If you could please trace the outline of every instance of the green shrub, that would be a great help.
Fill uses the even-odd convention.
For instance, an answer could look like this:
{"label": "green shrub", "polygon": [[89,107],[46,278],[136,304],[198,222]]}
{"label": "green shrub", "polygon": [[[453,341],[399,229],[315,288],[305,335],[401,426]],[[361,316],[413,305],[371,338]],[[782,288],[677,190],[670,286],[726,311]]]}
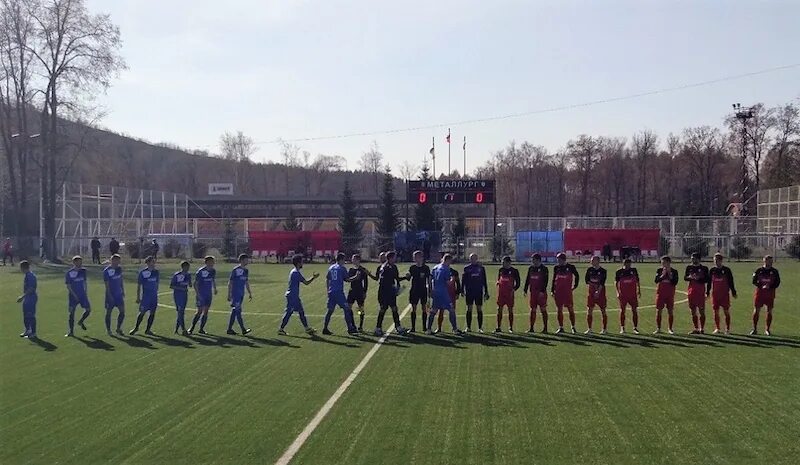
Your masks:
{"label": "green shrub", "polygon": [[192,247],[192,252],[193,258],[204,258],[207,254],[208,245],[202,242],[193,242]]}

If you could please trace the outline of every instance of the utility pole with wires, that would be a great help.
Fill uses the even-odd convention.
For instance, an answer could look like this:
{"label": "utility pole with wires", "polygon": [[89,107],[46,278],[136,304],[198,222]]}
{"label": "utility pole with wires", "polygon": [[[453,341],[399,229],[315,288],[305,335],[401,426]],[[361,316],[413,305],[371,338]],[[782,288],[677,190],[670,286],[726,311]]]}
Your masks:
{"label": "utility pole with wires", "polygon": [[748,126],[748,121],[754,117],[754,112],[752,107],[742,107],[740,103],[736,103],[732,105],[736,119],[740,121],[741,125],[741,173],[740,198],[743,208],[746,202],[748,193],[748,180],[749,180],[747,164],[747,142],[748,134],[747,130]]}

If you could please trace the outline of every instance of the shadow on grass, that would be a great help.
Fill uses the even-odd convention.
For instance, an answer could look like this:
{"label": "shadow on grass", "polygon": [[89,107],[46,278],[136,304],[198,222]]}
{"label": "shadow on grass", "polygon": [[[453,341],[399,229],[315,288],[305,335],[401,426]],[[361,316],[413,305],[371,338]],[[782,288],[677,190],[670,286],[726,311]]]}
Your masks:
{"label": "shadow on grass", "polygon": [[800,349],[800,341],[795,341],[791,339],[781,338],[777,338],[770,336],[762,336],[736,335],[732,334],[725,336],[707,336],[724,345],[727,344],[761,348],[789,348]]}
{"label": "shadow on grass", "polygon": [[110,351],[114,351],[115,349],[113,345],[103,340],[98,339],[93,337],[85,337],[74,336],[74,340],[75,339],[85,344],[89,348],[99,350]]}
{"label": "shadow on grass", "polygon": [[294,345],[286,341],[279,339],[268,339],[250,335],[245,335],[246,338],[262,345],[268,346],[281,347],[295,348],[300,348],[300,346]]}
{"label": "shadow on grass", "polygon": [[196,334],[186,337],[199,344],[205,346],[215,346],[225,348],[230,348],[234,346],[245,347],[258,348],[260,347],[248,339],[228,337],[227,336],[208,334],[202,335]]}
{"label": "shadow on grass", "polygon": [[134,348],[143,348],[147,349],[156,350],[157,348],[152,345],[149,341],[135,337],[131,337],[118,335],[115,335],[114,338],[123,342]]}
{"label": "shadow on grass", "polygon": [[163,336],[157,334],[149,335],[144,336],[158,343],[163,344],[170,347],[180,347],[184,348],[191,349],[195,348],[193,344],[186,340],[179,339]]}
{"label": "shadow on grass", "polygon": [[41,339],[37,337],[32,337],[28,339],[32,343],[39,346],[47,352],[51,352],[56,350],[57,346],[45,340]]}

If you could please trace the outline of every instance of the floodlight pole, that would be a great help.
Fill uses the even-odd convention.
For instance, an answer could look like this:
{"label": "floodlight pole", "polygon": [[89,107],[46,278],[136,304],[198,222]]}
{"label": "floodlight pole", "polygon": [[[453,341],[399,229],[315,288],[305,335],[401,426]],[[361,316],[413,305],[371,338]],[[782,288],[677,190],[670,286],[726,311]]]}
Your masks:
{"label": "floodlight pole", "polygon": [[748,135],[747,130],[748,121],[754,117],[753,107],[743,107],[738,102],[732,105],[734,112],[735,118],[740,121],[741,125],[741,172],[740,199],[743,205],[743,209],[748,193],[748,180],[747,157],[747,139]]}

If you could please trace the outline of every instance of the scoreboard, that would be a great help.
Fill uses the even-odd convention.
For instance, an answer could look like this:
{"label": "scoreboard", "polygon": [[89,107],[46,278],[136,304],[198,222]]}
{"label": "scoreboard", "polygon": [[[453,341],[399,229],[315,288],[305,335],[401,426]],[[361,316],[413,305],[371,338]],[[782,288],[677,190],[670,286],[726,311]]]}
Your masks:
{"label": "scoreboard", "polygon": [[495,201],[495,180],[419,180],[407,182],[407,202],[414,204],[482,204],[493,205]]}

